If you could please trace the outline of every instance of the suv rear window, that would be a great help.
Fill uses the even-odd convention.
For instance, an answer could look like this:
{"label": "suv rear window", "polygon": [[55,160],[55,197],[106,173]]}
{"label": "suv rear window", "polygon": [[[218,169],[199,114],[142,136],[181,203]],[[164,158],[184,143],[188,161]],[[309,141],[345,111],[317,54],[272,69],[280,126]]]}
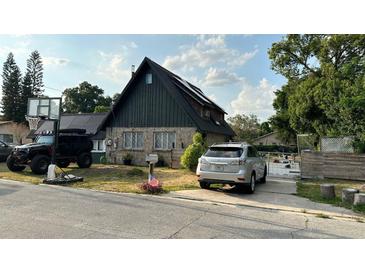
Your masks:
{"label": "suv rear window", "polygon": [[205,155],[205,156],[209,157],[213,157],[232,158],[237,158],[241,156],[243,152],[243,148],[231,147],[213,147],[209,148]]}

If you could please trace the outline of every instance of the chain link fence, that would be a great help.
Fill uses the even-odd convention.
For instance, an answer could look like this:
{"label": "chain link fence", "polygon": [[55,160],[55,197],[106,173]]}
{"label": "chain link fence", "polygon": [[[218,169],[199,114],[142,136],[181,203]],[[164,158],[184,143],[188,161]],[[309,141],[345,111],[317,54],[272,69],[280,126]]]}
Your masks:
{"label": "chain link fence", "polygon": [[316,135],[312,134],[298,134],[297,137],[297,141],[298,153],[301,154],[301,151],[304,150],[309,150],[313,151],[317,150],[317,139]]}
{"label": "chain link fence", "polygon": [[354,152],[353,141],[353,137],[347,136],[345,137],[322,137],[321,139],[321,143],[320,148],[321,152],[335,152],[348,153],[352,153]]}
{"label": "chain link fence", "polygon": [[297,134],[297,140],[298,152],[300,155],[303,150],[326,152],[353,153],[354,152],[353,141],[354,141],[353,137],[349,136],[337,137],[319,137],[313,134]]}

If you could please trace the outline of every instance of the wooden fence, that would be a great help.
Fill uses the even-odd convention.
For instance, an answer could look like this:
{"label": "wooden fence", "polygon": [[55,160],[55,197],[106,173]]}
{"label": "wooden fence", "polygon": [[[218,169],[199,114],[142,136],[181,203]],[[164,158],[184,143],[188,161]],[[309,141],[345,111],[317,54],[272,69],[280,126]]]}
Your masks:
{"label": "wooden fence", "polygon": [[306,151],[302,151],[301,158],[301,178],[329,178],[342,179],[361,180],[365,180],[365,154],[343,153],[331,153]]}

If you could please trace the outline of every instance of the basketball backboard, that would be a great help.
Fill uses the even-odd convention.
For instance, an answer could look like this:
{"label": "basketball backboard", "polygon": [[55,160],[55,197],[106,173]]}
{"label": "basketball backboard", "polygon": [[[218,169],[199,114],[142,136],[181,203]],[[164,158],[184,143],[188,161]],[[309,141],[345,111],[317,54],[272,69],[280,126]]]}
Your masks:
{"label": "basketball backboard", "polygon": [[38,117],[47,118],[51,120],[59,120],[60,116],[61,98],[28,98],[28,103],[27,116],[32,117]]}

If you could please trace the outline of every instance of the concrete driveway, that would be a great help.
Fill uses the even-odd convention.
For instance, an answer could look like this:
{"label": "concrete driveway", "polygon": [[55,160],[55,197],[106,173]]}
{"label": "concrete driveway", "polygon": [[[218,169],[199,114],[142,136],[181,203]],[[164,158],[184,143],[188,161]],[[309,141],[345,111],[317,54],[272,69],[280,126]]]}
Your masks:
{"label": "concrete driveway", "polygon": [[174,192],[167,194],[171,197],[183,199],[188,199],[204,201],[208,201],[214,203],[218,203],[242,206],[248,206],[267,209],[273,209],[292,212],[318,214],[324,214],[333,217],[340,217],[349,218],[361,216],[348,209],[333,206],[328,204],[316,203],[304,198],[296,196],[296,183],[294,179],[286,178],[272,178],[268,177],[266,184],[257,184],[255,194],[246,194],[234,188],[226,187],[219,189],[207,190],[203,189],[195,190],[189,190]]}

